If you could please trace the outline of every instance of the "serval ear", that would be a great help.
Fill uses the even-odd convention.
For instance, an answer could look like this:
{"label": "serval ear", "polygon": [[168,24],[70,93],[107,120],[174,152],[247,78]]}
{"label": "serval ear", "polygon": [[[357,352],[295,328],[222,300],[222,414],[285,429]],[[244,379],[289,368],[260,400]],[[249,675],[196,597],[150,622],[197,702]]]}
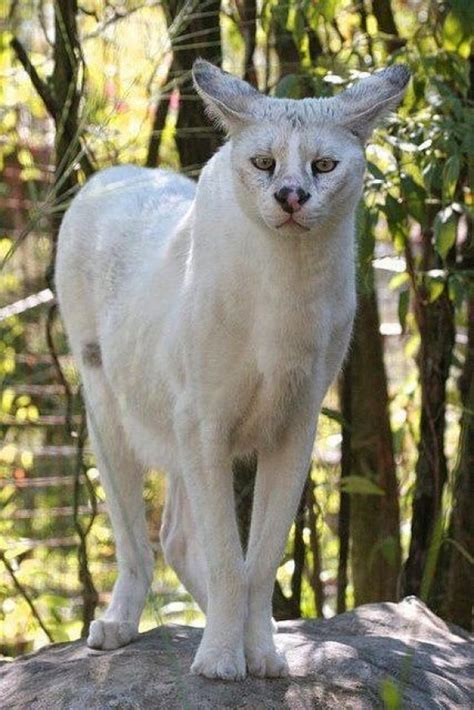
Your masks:
{"label": "serval ear", "polygon": [[355,85],[344,91],[333,99],[335,116],[338,122],[348,128],[364,142],[366,141],[376,126],[387,114],[396,109],[403,98],[410,78],[410,73],[405,65],[396,64],[359,81]]}
{"label": "serval ear", "polygon": [[193,78],[195,87],[205,104],[208,115],[227,131],[232,132],[256,120],[253,110],[256,103],[263,101],[267,98],[246,82],[218,68],[205,60],[197,59],[193,65]]}

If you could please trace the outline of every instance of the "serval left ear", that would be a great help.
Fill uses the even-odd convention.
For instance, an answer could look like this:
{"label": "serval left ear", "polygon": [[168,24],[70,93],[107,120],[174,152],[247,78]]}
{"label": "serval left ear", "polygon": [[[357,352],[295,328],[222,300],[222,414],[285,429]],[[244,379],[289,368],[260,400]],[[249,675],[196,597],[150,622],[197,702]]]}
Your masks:
{"label": "serval left ear", "polygon": [[349,129],[364,142],[366,141],[376,126],[387,114],[396,109],[402,100],[407,88],[410,77],[410,73],[407,67],[401,64],[396,64],[359,81],[355,85],[344,91],[333,99],[336,120]]}
{"label": "serval left ear", "polygon": [[265,96],[261,94],[246,82],[218,68],[205,60],[197,59],[193,65],[193,77],[195,88],[205,103],[207,113],[221,127],[230,132],[256,120],[253,110],[255,103],[266,100]]}

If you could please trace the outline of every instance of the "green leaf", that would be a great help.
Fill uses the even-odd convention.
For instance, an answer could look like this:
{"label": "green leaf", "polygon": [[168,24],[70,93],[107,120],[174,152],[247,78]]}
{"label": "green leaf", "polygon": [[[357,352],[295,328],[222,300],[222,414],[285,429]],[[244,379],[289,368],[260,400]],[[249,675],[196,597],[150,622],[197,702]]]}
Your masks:
{"label": "green leaf", "polygon": [[409,214],[418,222],[422,225],[424,225],[426,220],[426,194],[424,189],[414,181],[412,177],[408,175],[403,175],[401,179],[401,188],[403,199]]}
{"label": "green leaf", "polygon": [[409,275],[406,271],[397,273],[390,279],[389,286],[390,290],[395,290],[408,283],[410,279]]}
{"label": "green leaf", "polygon": [[325,19],[326,22],[332,22],[335,18],[338,0],[324,0],[320,3],[321,7],[321,13]]}
{"label": "green leaf", "polygon": [[458,309],[461,308],[464,301],[467,296],[467,291],[465,282],[463,278],[458,274],[454,274],[450,276],[448,283],[450,300],[453,302]]}
{"label": "green leaf", "polygon": [[428,287],[429,303],[433,303],[441,296],[444,291],[445,285],[444,280],[434,279],[430,279],[428,282]]}
{"label": "green leaf", "polygon": [[460,171],[460,159],[458,155],[452,155],[446,162],[443,169],[443,199],[449,201],[453,200]]}
{"label": "green leaf", "polygon": [[457,218],[451,206],[449,206],[438,212],[434,222],[434,230],[435,246],[436,250],[441,257],[445,259],[448,253],[455,243],[456,239],[457,225]]}
{"label": "green leaf", "polygon": [[409,307],[410,297],[410,293],[408,289],[401,291],[399,295],[398,312],[399,321],[403,332],[405,331],[406,325],[406,319]]}
{"label": "green leaf", "polygon": [[385,203],[382,209],[385,214],[387,220],[388,228],[395,242],[395,246],[399,251],[403,250],[407,236],[406,222],[407,212],[405,207],[397,200],[392,196],[389,193],[386,198]]}
{"label": "green leaf", "polygon": [[386,678],[381,682],[380,693],[384,704],[385,710],[400,710],[402,707],[402,694],[400,689],[392,678]]}
{"label": "green leaf", "polygon": [[453,12],[465,25],[467,31],[471,33],[474,32],[474,5],[471,0],[449,0],[449,4]]}
{"label": "green leaf", "polygon": [[375,179],[381,181],[379,182],[385,183],[385,179],[386,179],[385,175],[373,162],[369,161],[367,163],[367,167],[369,172]]}
{"label": "green leaf", "polygon": [[294,20],[294,25],[293,30],[296,41],[297,46],[301,49],[301,45],[303,40],[306,36],[305,23],[305,18],[303,12],[296,9]]}
{"label": "green leaf", "polygon": [[368,209],[367,205],[362,200],[358,206],[356,214],[357,263],[357,272],[358,286],[361,293],[369,294],[373,291],[374,285],[374,278],[372,262],[374,254],[375,244],[375,226],[377,217],[376,213]]}
{"label": "green leaf", "polygon": [[332,409],[327,407],[322,407],[321,414],[334,421],[335,421],[342,426],[346,426],[347,428],[347,423],[345,423],[342,414],[337,410]]}
{"label": "green leaf", "polygon": [[472,28],[472,8],[473,2],[469,0],[471,8],[471,13],[466,2],[457,2],[453,3],[453,8],[447,15],[444,22],[442,33],[442,37],[443,45],[448,51],[455,52],[465,59],[469,57],[470,51]]}
{"label": "green leaf", "polygon": [[288,19],[290,8],[290,3],[277,3],[272,6],[272,16],[278,23],[282,28],[286,29],[288,24]]}
{"label": "green leaf", "polygon": [[385,491],[374,483],[372,480],[364,476],[350,475],[341,479],[340,485],[342,492],[350,494],[377,495],[385,496]]}

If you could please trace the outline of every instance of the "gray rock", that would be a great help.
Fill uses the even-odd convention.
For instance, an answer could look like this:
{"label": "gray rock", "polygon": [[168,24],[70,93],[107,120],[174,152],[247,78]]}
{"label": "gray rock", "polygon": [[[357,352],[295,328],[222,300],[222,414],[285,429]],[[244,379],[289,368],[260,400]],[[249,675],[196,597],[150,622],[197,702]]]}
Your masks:
{"label": "gray rock", "polygon": [[[53,645],[0,667],[0,708],[33,710],[184,709],[221,710],[231,708],[254,710],[278,708],[340,710],[344,708],[363,710],[371,708],[466,709],[474,707],[474,658],[472,641],[467,633],[446,624],[429,611],[423,603],[411,596],[398,604],[388,603],[367,605],[328,620],[314,620],[279,623],[278,645],[286,650],[291,674],[286,679],[268,680],[250,678],[236,683],[213,681],[190,675],[189,668],[202,633],[200,629],[177,626],[160,627],[141,635],[135,643],[112,652],[99,652],[88,649],[83,642]],[[383,703],[383,687],[396,695],[393,702]]]}

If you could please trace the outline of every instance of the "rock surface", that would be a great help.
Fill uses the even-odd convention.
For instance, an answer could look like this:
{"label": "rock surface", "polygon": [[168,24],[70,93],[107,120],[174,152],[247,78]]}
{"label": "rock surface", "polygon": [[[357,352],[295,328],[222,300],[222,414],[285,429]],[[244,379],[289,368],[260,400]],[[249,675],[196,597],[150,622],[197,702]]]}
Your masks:
{"label": "rock surface", "polygon": [[[0,708],[37,710],[180,709],[221,710],[235,708],[250,710],[289,708],[293,709],[362,710],[370,708],[463,709],[474,708],[474,655],[472,641],[463,630],[448,626],[433,614],[416,598],[408,598],[397,604],[388,603],[367,605],[328,620],[319,621],[283,622],[279,624],[278,645],[286,650],[290,668],[290,677],[276,680],[248,679],[234,683],[214,681],[190,675],[189,668],[202,633],[200,629],[177,626],[160,627],[141,635],[138,640],[124,648],[109,652],[89,650],[83,642],[53,645],[0,667]],[[394,697],[394,702],[384,704],[383,689]]]}

